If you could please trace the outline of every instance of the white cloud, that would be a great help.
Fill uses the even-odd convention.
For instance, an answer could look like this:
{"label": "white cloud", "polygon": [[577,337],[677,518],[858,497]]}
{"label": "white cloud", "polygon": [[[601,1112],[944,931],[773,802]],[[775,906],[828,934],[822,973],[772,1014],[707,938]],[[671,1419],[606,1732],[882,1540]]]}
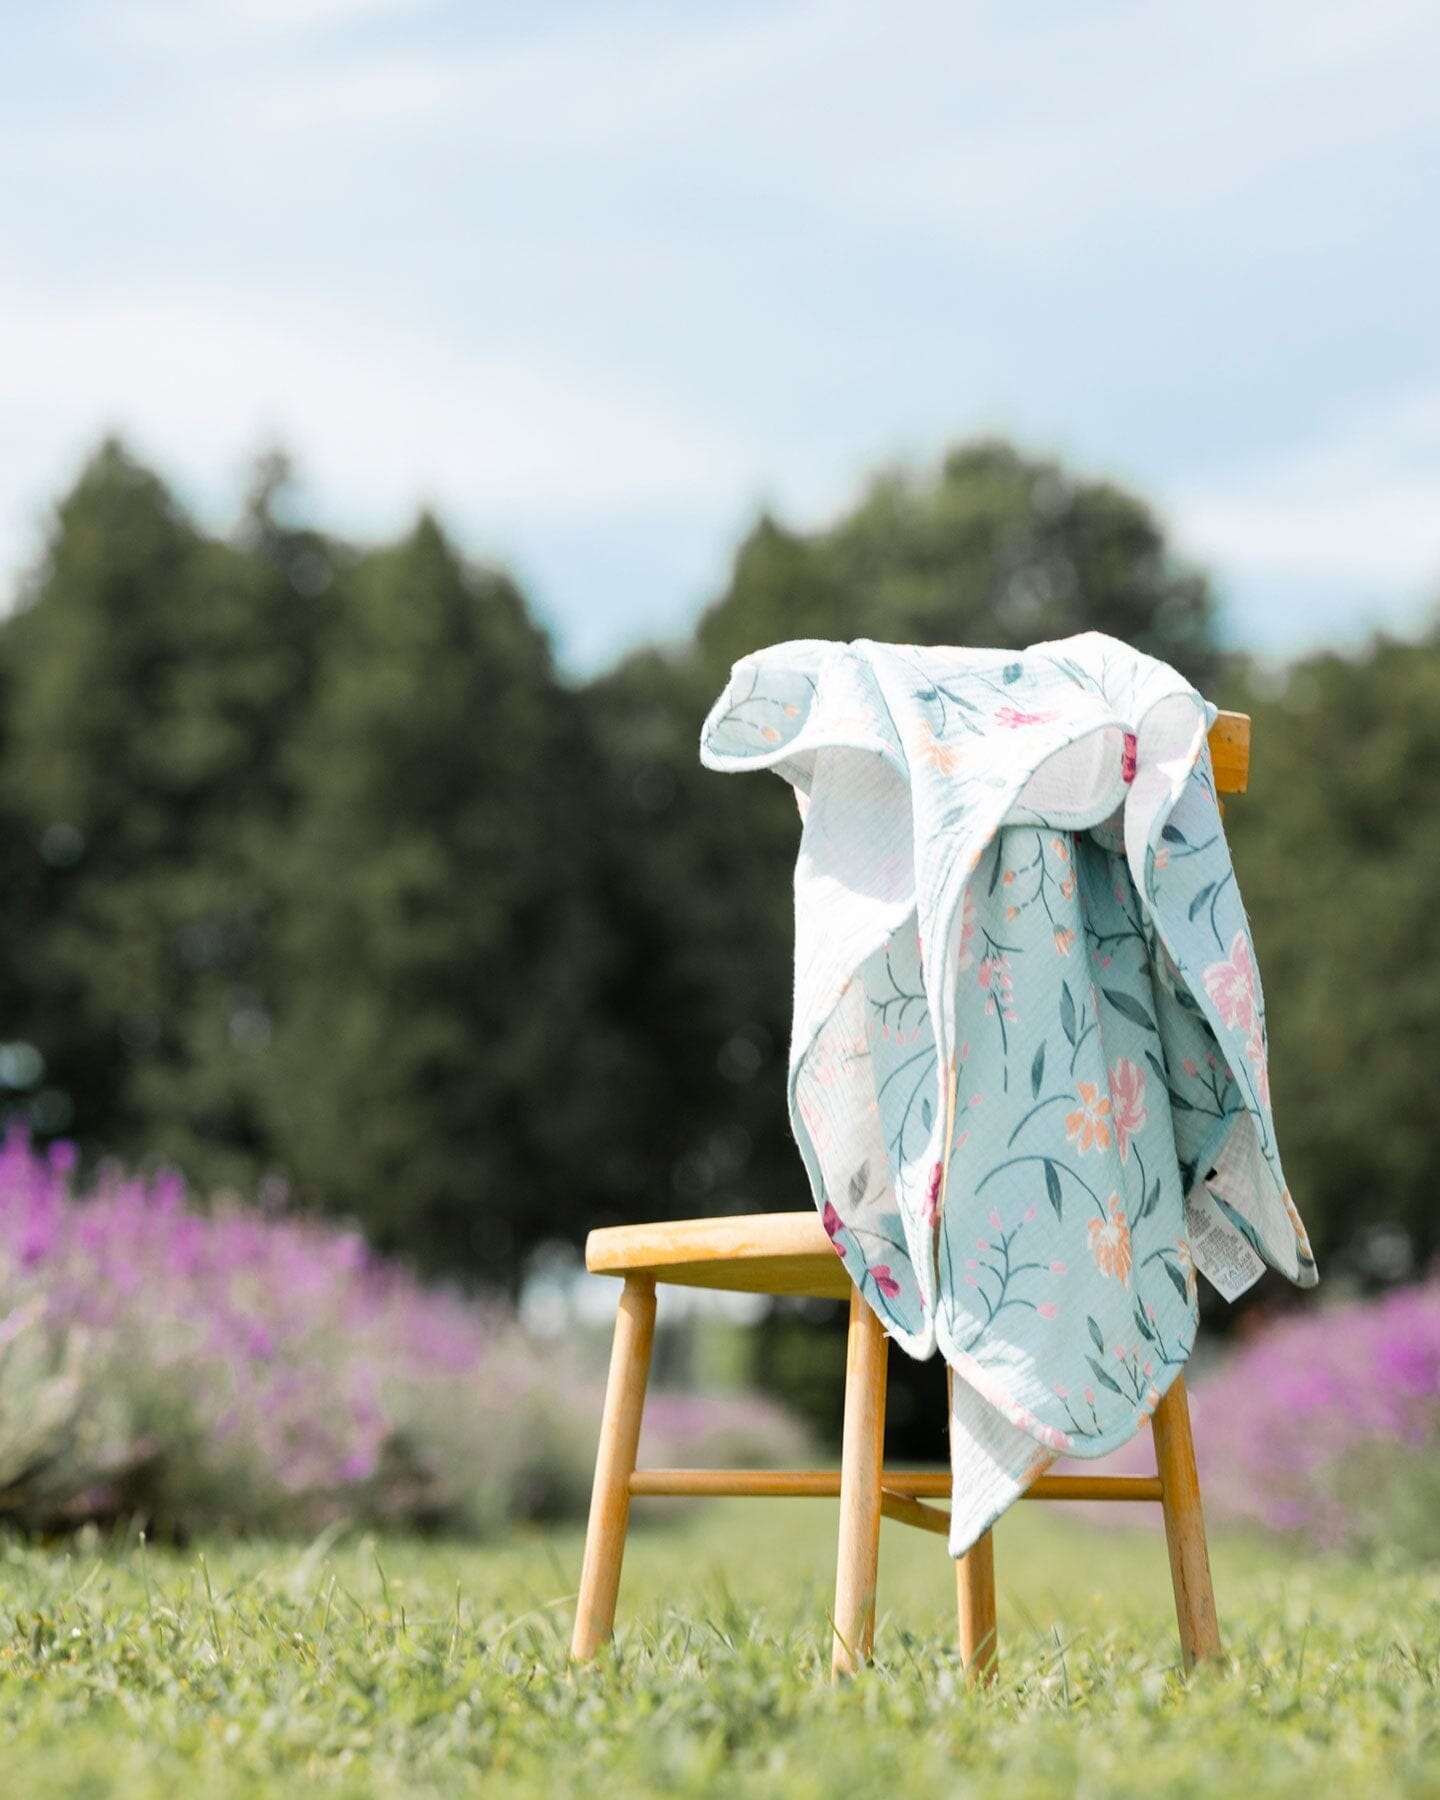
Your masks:
{"label": "white cloud", "polygon": [[[1421,390],[1440,376],[1415,296],[1433,276],[1434,67],[1440,56],[1440,11],[1428,0],[1218,0],[1199,10],[1109,0],[1019,8],[993,0],[792,0],[679,8],[628,0],[558,8],[442,7],[431,0],[75,0],[0,77],[0,161],[28,172],[0,197],[0,251],[27,284],[0,293],[0,527],[11,545],[101,429],[117,425],[194,491],[224,494],[253,446],[283,437],[344,529],[384,530],[422,495],[490,533],[540,539],[641,515],[607,598],[603,570],[584,569],[556,610],[655,611],[670,574],[643,540],[652,523],[736,522],[759,492],[823,517],[869,462],[995,420],[1166,494],[1192,551],[1240,575],[1410,587],[1435,580],[1440,434],[1426,400],[1362,413],[1399,369]],[[1356,408],[1327,442],[1307,445],[1300,392]],[[1203,482],[1178,476],[1222,431],[1234,446]],[[1215,396],[1233,384],[1233,430]]]}
{"label": "white cloud", "polygon": [[1352,582],[1362,589],[1388,585],[1416,592],[1440,587],[1440,391],[1416,394],[1342,427],[1321,442],[1170,495],[1170,509],[1182,539],[1194,553],[1250,577]]}
{"label": "white cloud", "polygon": [[[53,485],[106,425],[115,425],[191,484],[222,492],[242,456],[277,440],[295,451],[332,517],[391,524],[424,497],[465,521],[532,529],[543,520],[570,527],[732,491],[746,463],[735,446],[615,383],[548,364],[528,350],[476,349],[392,331],[367,333],[328,317],[300,319],[293,307],[279,320],[192,301],[143,295],[68,306],[0,289],[0,491],[25,495],[32,512],[41,499],[34,480]],[[31,546],[11,539],[10,564]]]}
{"label": "white cloud", "polygon": [[84,29],[139,50],[167,52],[209,50],[238,43],[293,38],[422,12],[434,6],[437,0],[95,0],[82,13]]}

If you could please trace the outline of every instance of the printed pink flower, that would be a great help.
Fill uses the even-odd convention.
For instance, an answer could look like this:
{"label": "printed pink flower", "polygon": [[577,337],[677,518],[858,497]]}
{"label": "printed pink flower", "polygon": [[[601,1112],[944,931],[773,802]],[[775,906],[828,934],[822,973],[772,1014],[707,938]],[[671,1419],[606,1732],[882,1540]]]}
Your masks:
{"label": "printed pink flower", "polygon": [[1267,1049],[1257,1017],[1247,1045],[1247,1057],[1255,1065],[1257,1092],[1262,1104],[1268,1106],[1270,1102]]}
{"label": "printed pink flower", "polygon": [[994,715],[997,723],[1007,728],[1013,729],[1051,722],[1059,716],[1057,711],[1027,712],[1021,711],[1008,704],[999,708]]}
{"label": "printed pink flower", "polygon": [[1042,1302],[1037,1304],[1035,1310],[1040,1317],[1051,1321],[1058,1316],[1059,1308],[1054,1302]]}
{"label": "printed pink flower", "polygon": [[888,1265],[873,1265],[870,1271],[880,1292],[887,1298],[893,1299],[901,1293],[900,1284],[894,1277]]}
{"label": "printed pink flower", "polygon": [[937,1161],[933,1166],[928,1183],[924,1209],[924,1219],[927,1227],[934,1227],[939,1215],[939,1206],[943,1177],[943,1162]]}
{"label": "printed pink flower", "polygon": [[1088,1224],[1089,1245],[1097,1267],[1103,1276],[1118,1278],[1127,1289],[1132,1265],[1132,1246],[1125,1213],[1120,1207],[1118,1194],[1111,1194],[1107,1220],[1091,1219]]}
{"label": "printed pink flower", "polygon": [[1148,1110],[1144,1104],[1145,1086],[1145,1073],[1132,1061],[1122,1058],[1109,1071],[1109,1088],[1112,1105],[1112,1116],[1121,1162],[1127,1162],[1129,1138],[1141,1131],[1148,1119]]}
{"label": "printed pink flower", "polygon": [[1249,941],[1242,929],[1233,938],[1228,957],[1209,966],[1203,971],[1202,980],[1207,992],[1219,1011],[1225,1024],[1233,1029],[1247,1031],[1251,1029],[1255,998],[1254,972]]}
{"label": "printed pink flower", "polygon": [[844,1258],[846,1252],[845,1247],[839,1242],[837,1234],[843,1229],[843,1222],[831,1202],[827,1201],[824,1206],[822,1214],[822,1224],[837,1254]]}
{"label": "printed pink flower", "polygon": [[1111,1101],[1100,1097],[1097,1084],[1082,1081],[1078,1085],[1079,1107],[1068,1114],[1066,1121],[1067,1138],[1076,1144],[1082,1154],[1095,1147],[1103,1151],[1110,1147],[1110,1129],[1105,1116],[1110,1113]]}
{"label": "printed pink flower", "polygon": [[1127,786],[1133,782],[1137,771],[1138,759],[1138,746],[1136,734],[1129,732],[1124,733],[1122,760],[1122,780]]}
{"label": "printed pink flower", "polygon": [[973,953],[970,947],[976,927],[976,906],[968,886],[962,908],[961,929],[956,966],[958,971],[965,971],[973,965]]}

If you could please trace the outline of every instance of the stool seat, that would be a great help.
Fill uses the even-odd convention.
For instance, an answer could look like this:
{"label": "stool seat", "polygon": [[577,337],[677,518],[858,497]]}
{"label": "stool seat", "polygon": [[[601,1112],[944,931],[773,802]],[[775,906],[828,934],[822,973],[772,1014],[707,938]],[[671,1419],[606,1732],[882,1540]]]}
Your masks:
{"label": "stool seat", "polygon": [[781,1212],[685,1220],[598,1229],[588,1234],[585,1263],[590,1272],[620,1276],[649,1276],[664,1284],[772,1295],[848,1299],[853,1288],[844,1263],[825,1233],[818,1214],[812,1209],[805,1212]]}

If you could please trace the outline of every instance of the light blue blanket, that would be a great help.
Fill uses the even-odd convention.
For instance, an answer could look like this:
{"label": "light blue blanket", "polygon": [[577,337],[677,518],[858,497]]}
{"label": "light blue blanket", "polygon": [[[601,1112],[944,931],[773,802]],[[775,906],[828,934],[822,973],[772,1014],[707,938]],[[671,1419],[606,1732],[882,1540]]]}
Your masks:
{"label": "light blue blanket", "polygon": [[1301,1287],[1315,1284],[1316,1268],[1282,1173],[1271,1118],[1263,994],[1218,809],[1206,735],[1216,710],[1170,667],[1092,632],[1016,652],[801,640],[741,660],[704,726],[701,759],[719,771],[773,768],[795,787],[804,823],[796,872],[796,969],[790,1083],[791,1120],[827,1230],[865,1298],[913,1356],[942,1353],[953,1370],[951,1552],[959,1556],[1056,1454],[1097,1457],[1132,1436],[1186,1361],[1196,1330],[1196,1266],[1232,1299],[1269,1263]]}

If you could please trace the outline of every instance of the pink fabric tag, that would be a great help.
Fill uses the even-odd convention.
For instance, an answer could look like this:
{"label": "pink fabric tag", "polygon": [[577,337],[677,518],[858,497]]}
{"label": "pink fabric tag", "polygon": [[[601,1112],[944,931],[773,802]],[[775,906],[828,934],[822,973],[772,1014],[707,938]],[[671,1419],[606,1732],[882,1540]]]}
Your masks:
{"label": "pink fabric tag", "polygon": [[1122,767],[1122,779],[1127,784],[1133,783],[1137,767],[1137,739],[1135,733],[1127,732],[1124,736]]}

